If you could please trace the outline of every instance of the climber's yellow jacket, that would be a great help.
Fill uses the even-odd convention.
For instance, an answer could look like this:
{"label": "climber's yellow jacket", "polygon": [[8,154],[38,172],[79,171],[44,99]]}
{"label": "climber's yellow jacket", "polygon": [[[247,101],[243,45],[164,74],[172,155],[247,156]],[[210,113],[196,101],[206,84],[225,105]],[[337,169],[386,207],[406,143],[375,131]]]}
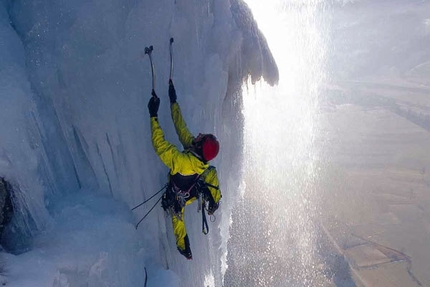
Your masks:
{"label": "climber's yellow jacket", "polygon": [[[182,116],[180,108],[178,103],[171,103],[171,116],[179,139],[185,150],[181,152],[176,146],[165,140],[163,131],[159,124],[157,117],[151,117],[152,143],[156,153],[162,161],[170,170],[170,175],[173,176],[179,174],[183,176],[198,175],[205,174],[203,179],[207,184],[215,203],[219,202],[221,198],[221,192],[219,188],[219,184],[216,169],[212,165],[209,169],[209,163],[203,161],[193,154],[189,149],[192,145],[194,137],[190,132]],[[185,242],[186,232],[183,213],[185,208],[182,208],[182,217],[172,216],[173,229],[175,234],[177,247],[182,250],[186,250]],[[197,197],[192,197],[187,200],[186,205],[192,203]]]}

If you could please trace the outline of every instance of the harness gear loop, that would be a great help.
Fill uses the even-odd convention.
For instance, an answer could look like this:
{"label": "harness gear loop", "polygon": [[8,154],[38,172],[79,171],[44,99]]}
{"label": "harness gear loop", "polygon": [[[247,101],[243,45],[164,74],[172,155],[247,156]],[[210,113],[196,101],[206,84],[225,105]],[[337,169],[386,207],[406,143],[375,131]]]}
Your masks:
{"label": "harness gear loop", "polygon": [[186,202],[190,196],[191,192],[191,191],[196,185],[201,175],[197,175],[192,185],[185,191],[184,191],[177,186],[172,180],[170,181],[172,184],[172,189],[176,196],[176,199],[179,204],[181,208],[185,206]]}
{"label": "harness gear loop", "polygon": [[208,224],[206,219],[205,210],[205,202],[203,199],[202,204],[202,233],[206,235],[209,233],[209,229]]}
{"label": "harness gear loop", "polygon": [[197,201],[198,199],[197,212],[198,212],[202,210],[202,201],[201,196],[198,196]]}

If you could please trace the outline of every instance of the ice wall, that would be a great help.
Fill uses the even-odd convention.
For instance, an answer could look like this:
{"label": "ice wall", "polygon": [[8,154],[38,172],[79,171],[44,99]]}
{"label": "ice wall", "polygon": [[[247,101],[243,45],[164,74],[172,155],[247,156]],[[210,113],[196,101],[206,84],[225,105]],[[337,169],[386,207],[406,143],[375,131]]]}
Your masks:
{"label": "ice wall", "polygon": [[[167,90],[169,67],[168,43],[170,37],[174,37],[174,53],[175,63],[174,80],[182,109],[191,132],[214,132],[222,142],[221,154],[213,163],[219,170],[223,199],[221,212],[208,237],[201,235],[199,217],[193,213],[187,214],[188,232],[193,241],[194,256],[201,259],[185,265],[176,255],[169,221],[160,210],[147,219],[158,224],[143,225],[140,231],[144,243],[160,242],[158,249],[165,266],[182,275],[187,286],[195,286],[203,282],[212,273],[214,283],[220,284],[221,257],[225,252],[231,206],[237,192],[241,168],[242,139],[241,82],[250,75],[253,81],[262,77],[271,84],[277,83],[278,72],[271,53],[248,8],[241,0],[195,1],[173,0],[148,1],[82,0],[72,1],[2,0],[0,8],[0,55],[1,59],[0,98],[0,175],[15,185],[15,203],[21,212],[17,218],[26,224],[17,223],[17,227],[31,234],[42,230],[50,222],[49,205],[60,197],[80,189],[97,191],[133,206],[147,198],[164,184],[167,171],[154,153],[150,141],[149,117],[146,106],[151,92],[151,75],[148,58],[141,55],[145,46],[154,45],[153,57],[156,69],[156,90],[162,100],[159,116],[168,140],[177,143],[170,120]],[[192,271],[197,264],[207,272],[196,276]],[[143,214],[143,210],[135,213],[136,220]]]}

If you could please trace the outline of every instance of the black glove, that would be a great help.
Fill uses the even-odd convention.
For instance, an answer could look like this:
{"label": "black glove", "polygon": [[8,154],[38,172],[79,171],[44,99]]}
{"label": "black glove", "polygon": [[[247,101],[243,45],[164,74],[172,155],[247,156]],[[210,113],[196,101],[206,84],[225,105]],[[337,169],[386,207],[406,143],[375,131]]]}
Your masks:
{"label": "black glove", "polygon": [[152,90],[152,96],[150,100],[149,99],[148,108],[150,116],[151,117],[157,117],[159,107],[160,103],[160,99],[157,96],[154,90]]}
{"label": "black glove", "polygon": [[176,92],[172,81],[170,78],[169,83],[169,93],[170,103],[176,103],[177,97]]}
{"label": "black glove", "polygon": [[212,203],[214,204],[209,204],[208,211],[208,215],[213,215],[215,211],[219,208],[219,203]]}

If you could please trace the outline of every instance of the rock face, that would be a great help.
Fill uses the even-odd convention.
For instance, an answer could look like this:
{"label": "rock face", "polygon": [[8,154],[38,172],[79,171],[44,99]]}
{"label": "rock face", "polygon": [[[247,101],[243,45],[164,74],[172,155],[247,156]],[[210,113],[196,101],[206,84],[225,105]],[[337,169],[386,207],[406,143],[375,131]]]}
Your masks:
{"label": "rock face", "polygon": [[11,192],[12,190],[10,185],[5,179],[0,177],[0,238],[1,238],[4,228],[10,221],[13,215],[13,207],[11,199]]}

